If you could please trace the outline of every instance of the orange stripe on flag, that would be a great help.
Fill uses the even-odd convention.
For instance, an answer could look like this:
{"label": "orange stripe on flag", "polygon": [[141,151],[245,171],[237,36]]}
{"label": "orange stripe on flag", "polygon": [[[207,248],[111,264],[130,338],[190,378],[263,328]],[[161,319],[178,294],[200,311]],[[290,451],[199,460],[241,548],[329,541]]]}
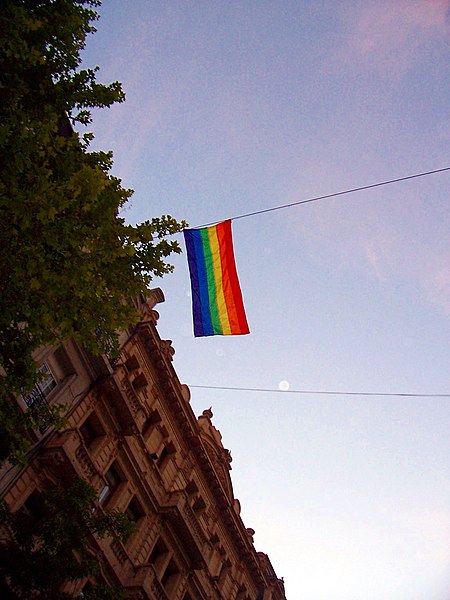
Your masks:
{"label": "orange stripe on flag", "polygon": [[222,271],[222,279],[224,283],[224,294],[228,310],[231,334],[244,334],[249,333],[249,329],[246,318],[241,291],[237,274],[234,256],[232,238],[231,221],[227,220],[217,225],[217,233],[221,255]]}

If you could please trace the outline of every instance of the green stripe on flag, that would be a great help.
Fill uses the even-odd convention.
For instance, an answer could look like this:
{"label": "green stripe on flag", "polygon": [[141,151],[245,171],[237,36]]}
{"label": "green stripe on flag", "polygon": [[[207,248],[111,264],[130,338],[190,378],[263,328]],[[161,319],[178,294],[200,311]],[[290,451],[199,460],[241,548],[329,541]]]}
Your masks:
{"label": "green stripe on flag", "polygon": [[208,290],[209,306],[214,333],[219,335],[223,333],[220,321],[217,302],[216,285],[213,266],[212,255],[209,239],[208,230],[206,229],[200,229],[205,260]]}

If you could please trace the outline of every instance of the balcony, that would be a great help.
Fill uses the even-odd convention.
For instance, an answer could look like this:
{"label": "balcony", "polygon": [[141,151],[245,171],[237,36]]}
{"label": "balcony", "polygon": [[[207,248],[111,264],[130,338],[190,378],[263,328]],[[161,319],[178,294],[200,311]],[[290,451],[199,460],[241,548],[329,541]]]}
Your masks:
{"label": "balcony", "polygon": [[164,587],[157,576],[152,565],[145,564],[137,567],[133,576],[129,578],[126,584],[127,592],[144,594],[142,597],[146,599],[159,600],[169,600],[169,598]]}
{"label": "balcony", "polygon": [[204,556],[206,543],[206,538],[195,514],[189,505],[185,494],[181,492],[173,492],[168,503],[161,507],[161,511],[166,517],[176,531],[178,536],[191,559],[192,567],[195,570],[204,568],[206,563]]}
{"label": "balcony", "polygon": [[21,390],[21,395],[24,401],[28,408],[32,410],[40,407],[44,405],[49,405],[45,395],[42,390],[38,383],[34,388],[27,394],[23,388]]}
{"label": "balcony", "polygon": [[[40,384],[36,384],[34,388],[29,392],[27,393],[24,388],[21,388],[21,395],[27,407],[31,412],[35,411],[36,412],[42,410],[43,407],[48,407],[49,405],[46,395]],[[39,427],[39,431],[42,435],[48,427],[47,425],[42,425],[44,426]]]}
{"label": "balcony", "polygon": [[21,388],[21,395],[27,407],[32,410],[37,409],[44,405],[48,405],[47,396],[56,386],[57,384],[56,380],[48,365],[44,362],[37,370],[37,372],[41,377],[40,382],[35,384],[34,388],[30,392],[26,392],[25,388]]}

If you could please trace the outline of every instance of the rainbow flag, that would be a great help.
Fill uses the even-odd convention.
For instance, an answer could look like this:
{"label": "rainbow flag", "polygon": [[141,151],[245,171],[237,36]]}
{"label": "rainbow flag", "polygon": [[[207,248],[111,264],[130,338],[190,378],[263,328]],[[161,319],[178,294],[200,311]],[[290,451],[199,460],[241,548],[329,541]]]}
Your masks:
{"label": "rainbow flag", "polygon": [[240,335],[249,333],[234,257],[231,226],[231,219],[213,226],[197,229],[185,229],[184,233],[190,274],[193,306],[194,333],[195,337],[218,335]]}

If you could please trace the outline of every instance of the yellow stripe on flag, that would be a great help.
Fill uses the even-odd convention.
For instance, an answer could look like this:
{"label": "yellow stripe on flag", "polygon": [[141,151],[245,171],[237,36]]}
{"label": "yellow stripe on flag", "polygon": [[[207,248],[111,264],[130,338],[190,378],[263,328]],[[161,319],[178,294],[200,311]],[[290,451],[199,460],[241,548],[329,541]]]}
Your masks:
{"label": "yellow stripe on flag", "polygon": [[225,299],[223,287],[222,270],[220,251],[216,227],[210,227],[208,230],[209,239],[212,257],[214,277],[216,285],[216,295],[219,317],[222,329],[223,335],[231,335],[231,327],[229,322],[228,311]]}

